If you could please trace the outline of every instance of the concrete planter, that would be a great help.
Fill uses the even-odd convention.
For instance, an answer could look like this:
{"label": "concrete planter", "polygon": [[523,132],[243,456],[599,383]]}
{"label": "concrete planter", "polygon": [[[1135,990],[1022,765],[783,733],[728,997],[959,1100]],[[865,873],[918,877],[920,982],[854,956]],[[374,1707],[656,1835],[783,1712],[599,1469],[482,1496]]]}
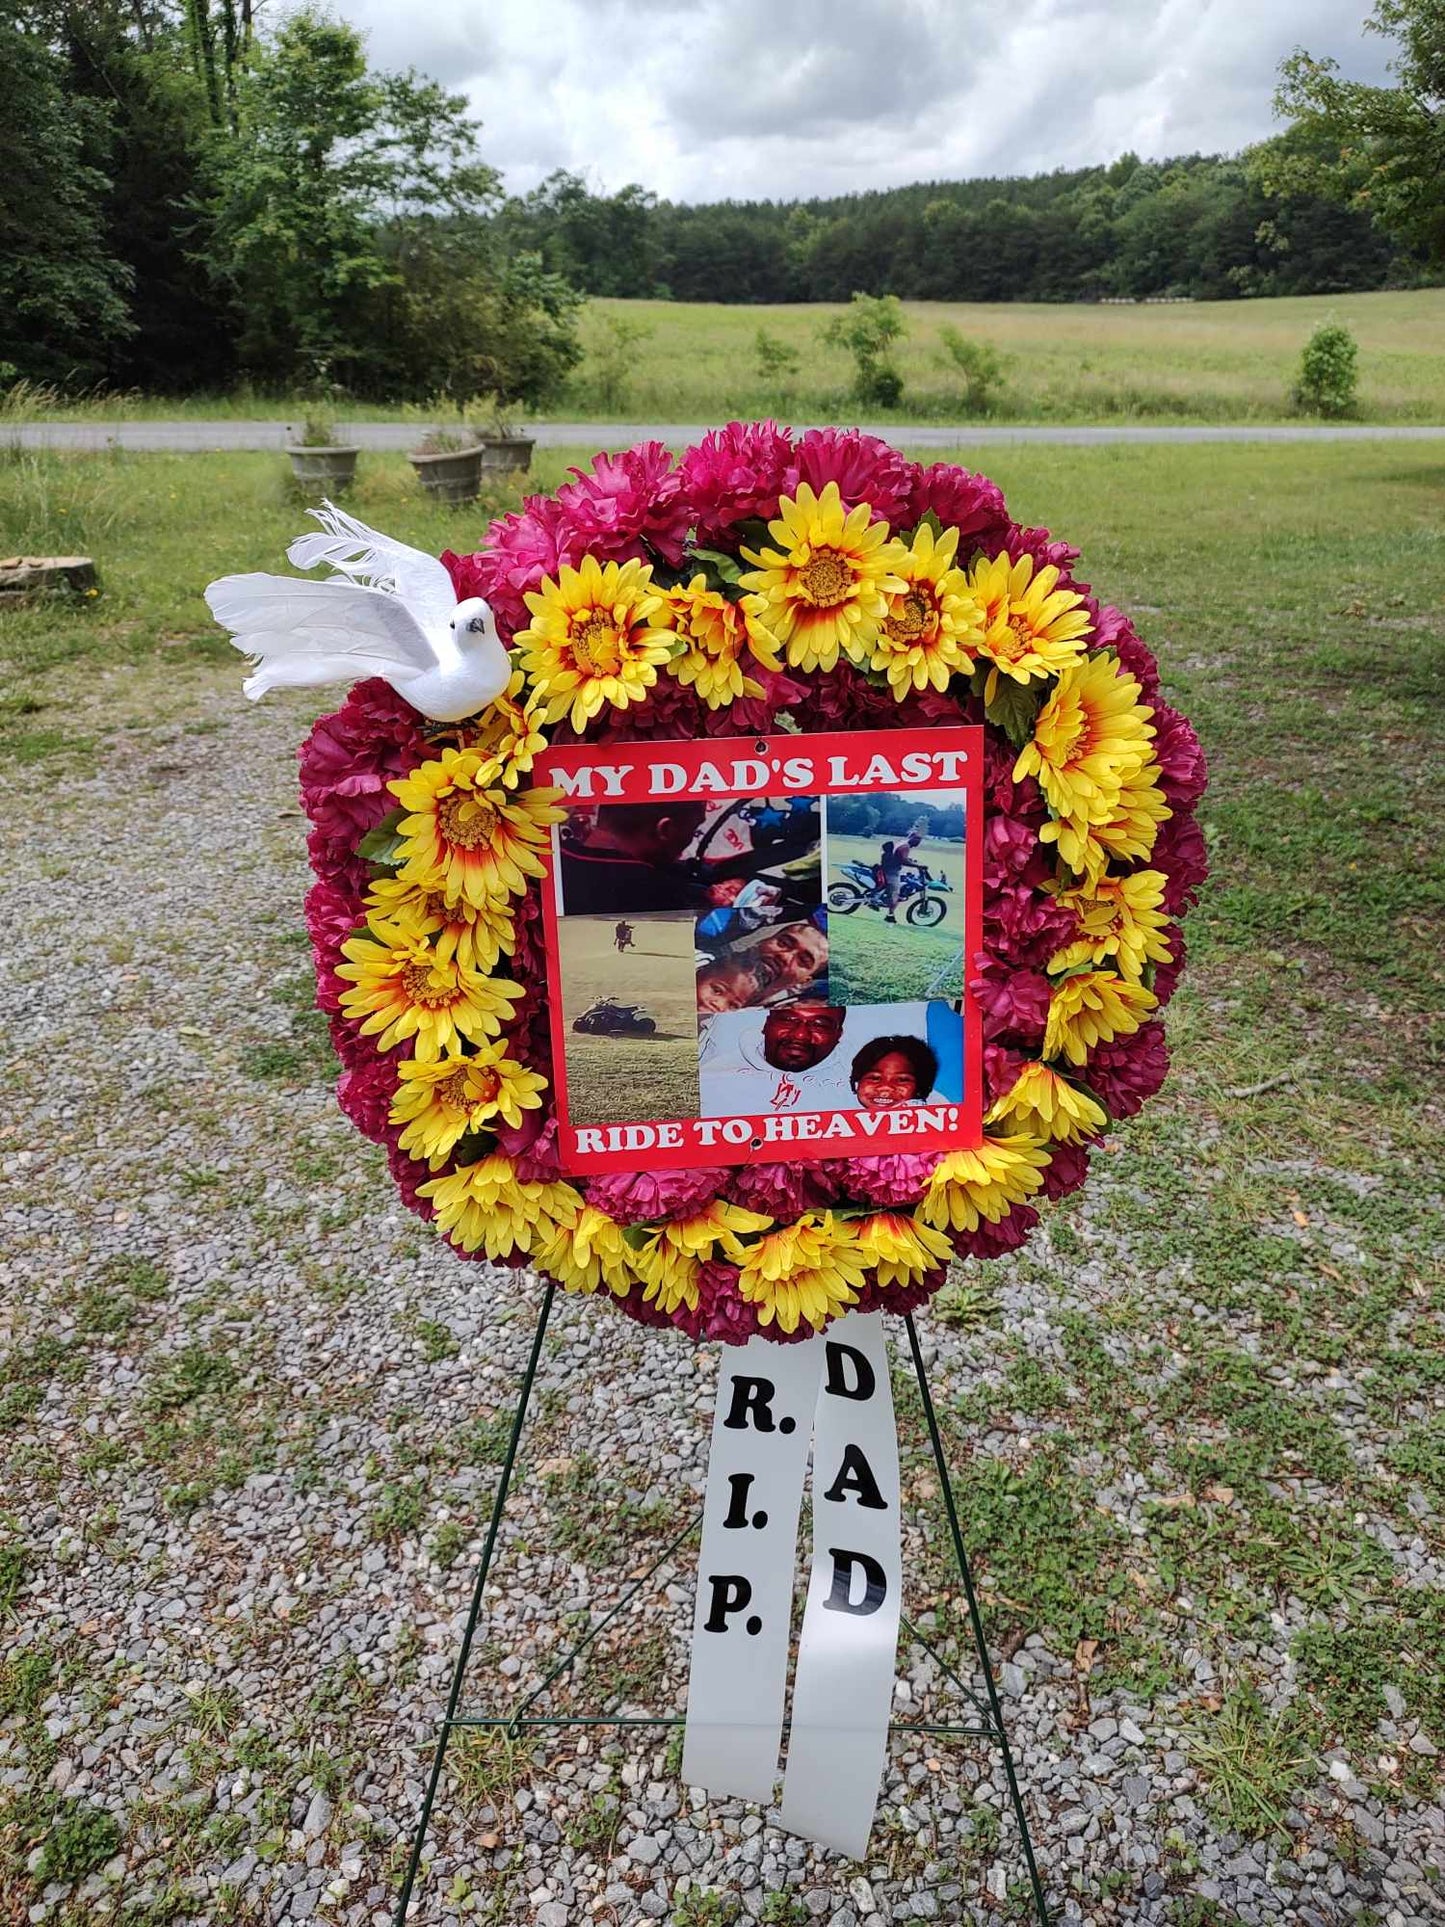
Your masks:
{"label": "concrete planter", "polygon": [[436,499],[450,503],[463,503],[475,500],[479,492],[485,451],[478,445],[467,448],[434,453],[413,452],[409,458],[424,489]]}
{"label": "concrete planter", "polygon": [[520,436],[488,436],[483,439],[482,465],[487,474],[524,474],[529,470],[535,445],[535,438]]}
{"label": "concrete planter", "polygon": [[318,446],[290,445],[288,452],[294,478],[299,486],[331,494],[342,493],[353,484],[360,447],[334,445]]}

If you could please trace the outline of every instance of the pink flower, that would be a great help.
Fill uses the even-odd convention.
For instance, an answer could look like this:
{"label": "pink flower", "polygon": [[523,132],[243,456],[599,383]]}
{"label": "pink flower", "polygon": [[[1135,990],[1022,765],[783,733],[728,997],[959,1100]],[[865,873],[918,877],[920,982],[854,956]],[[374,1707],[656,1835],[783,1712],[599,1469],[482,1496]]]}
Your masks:
{"label": "pink flower", "polygon": [[614,455],[598,453],[589,472],[573,468],[574,481],[561,486],[556,494],[587,552],[606,560],[625,560],[644,555],[644,543],[674,567],[681,561],[692,510],[683,495],[683,473],[673,467],[671,455],[663,443],[651,440]]}
{"label": "pink flower", "polygon": [[837,1165],[843,1195],[885,1208],[917,1203],[929,1178],[939,1162],[938,1155],[901,1154],[843,1160]]}
{"label": "pink flower", "polygon": [[916,470],[905,526],[916,524],[931,511],[945,527],[956,527],[959,531],[958,555],[962,562],[973,552],[981,549],[991,555],[999,552],[1011,525],[1002,492],[989,478],[952,464],[940,463]]}
{"label": "pink flower", "polygon": [[[407,1208],[426,1220],[435,1218],[435,1208],[431,1200],[419,1195],[417,1186],[429,1181],[432,1175],[426,1163],[417,1161],[402,1153],[393,1142],[388,1142],[387,1155],[389,1170]],[[457,1251],[458,1256],[470,1255]],[[475,1254],[480,1258],[486,1254]]]}
{"label": "pink flower", "polygon": [[587,1201],[622,1223],[637,1223],[690,1216],[715,1200],[728,1174],[724,1169],[699,1168],[601,1174],[587,1181]]}
{"label": "pink flower", "polygon": [[1166,926],[1164,933],[1172,953],[1171,962],[1157,966],[1152,987],[1158,1002],[1158,1007],[1161,1011],[1172,998],[1184,970],[1187,954],[1184,936],[1178,924]]}
{"label": "pink flower", "polygon": [[508,641],[531,620],[524,596],[538,589],[545,576],[556,577],[560,565],[576,566],[585,552],[585,542],[561,503],[549,496],[529,497],[521,511],[498,519],[488,527],[485,550],[468,558],[443,557],[457,581],[464,564],[468,593],[481,595],[491,607],[503,640]]}
{"label": "pink flower", "polygon": [[362,1134],[377,1143],[388,1142],[392,1135],[389,1123],[389,1111],[399,1083],[398,1072],[390,1058],[378,1056],[343,1070],[337,1084],[337,1100],[342,1111]]}
{"label": "pink flower", "polygon": [[737,524],[754,519],[770,520],[776,516],[793,452],[788,433],[772,421],[747,424],[733,422],[704,436],[701,442],[685,451],[679,464],[683,500],[694,526],[699,547],[736,547]]}
{"label": "pink flower", "polygon": [[1075,935],[1078,917],[1055,899],[1025,885],[1009,885],[991,892],[985,901],[984,933],[990,952],[1007,963],[1036,970],[1046,966],[1051,956]]}
{"label": "pink flower", "polygon": [[799,483],[806,483],[820,495],[829,482],[836,483],[846,510],[867,502],[875,517],[896,528],[909,525],[909,506],[914,490],[916,467],[882,439],[851,429],[824,428],[807,431],[797,442],[784,493],[794,494]]}
{"label": "pink flower", "polygon": [[878,1311],[903,1316],[918,1310],[946,1283],[946,1271],[940,1267],[926,1273],[918,1283],[910,1286],[881,1286],[874,1275],[866,1282],[856,1305],[850,1308],[860,1314]]}
{"label": "pink flower", "polygon": [[773,733],[778,727],[777,719],[781,712],[795,710],[809,696],[807,686],[791,678],[784,672],[772,672],[755,663],[747,663],[745,672],[763,687],[763,696],[756,698],[745,696],[724,707],[713,709],[702,707],[700,716],[703,732],[709,735],[729,736]]}
{"label": "pink flower", "polygon": [[733,1345],[744,1344],[758,1329],[756,1307],[741,1297],[738,1288],[739,1271],[736,1266],[719,1261],[706,1261],[699,1270],[699,1298],[700,1334],[710,1339]]}
{"label": "pink flower", "polygon": [[992,1042],[985,1042],[983,1049],[983,1075],[985,1108],[1008,1094],[1026,1064],[1032,1060],[1023,1053]]}
{"label": "pink flower", "polygon": [[396,805],[386,786],[391,779],[405,774],[426,759],[427,746],[418,714],[379,677],[356,684],[339,710],[318,719],[298,751],[302,803],[318,834],[310,843],[313,867],[318,875],[341,879],[354,863],[355,844]]}
{"label": "pink flower", "polygon": [[951,1237],[956,1251],[962,1256],[986,1260],[1000,1256],[1021,1247],[1038,1222],[1038,1211],[1030,1205],[1020,1204],[1013,1207],[1007,1216],[995,1225],[983,1220],[975,1231],[952,1233]]}
{"label": "pink flower", "polygon": [[1055,1144],[1050,1161],[1043,1174],[1043,1195],[1056,1201],[1079,1190],[1085,1182],[1089,1168],[1090,1152],[1086,1143],[1072,1144]]}
{"label": "pink flower", "polygon": [[1016,884],[1025,884],[1035,889],[1054,873],[1049,853],[1041,843],[1036,828],[1022,817],[1002,814],[995,809],[993,813],[986,814],[983,831],[983,873],[986,912],[992,895]]}
{"label": "pink flower", "polygon": [[1121,666],[1139,682],[1143,700],[1152,703],[1158,699],[1159,681],[1157,661],[1123,612],[1112,606],[1106,605],[1098,609],[1094,623],[1094,632],[1089,642],[1090,649],[1112,648],[1116,653]]}
{"label": "pink flower", "polygon": [[850,664],[841,661],[831,673],[816,676],[803,700],[796,704],[793,712],[802,730],[809,731],[886,728],[898,726],[897,706],[889,688],[876,686]]}
{"label": "pink flower", "polygon": [[1168,1071],[1169,1057],[1163,1024],[1154,1020],[1133,1034],[1096,1047],[1089,1057],[1085,1073],[1089,1087],[1096,1092],[1114,1120],[1133,1117],[1161,1087]]}
{"label": "pink flower", "polygon": [[306,926],[311,943],[317,980],[317,1007],[328,1012],[339,1011],[341,994],[345,986],[335,973],[342,947],[365,917],[358,894],[326,878],[320,878],[312,885],[305,898],[304,911]]}
{"label": "pink flower", "polygon": [[[1069,542],[1053,538],[1047,529],[1022,527],[1012,523],[1003,536],[1001,547],[1016,561],[1026,554],[1033,558],[1036,572],[1049,565],[1058,568],[1062,577],[1069,578],[1073,566],[1079,559],[1081,551]],[[1086,586],[1070,580],[1067,585],[1079,592]]]}
{"label": "pink flower", "polygon": [[1206,760],[1197,735],[1186,719],[1169,705],[1155,701],[1152,721],[1155,732],[1154,748],[1160,769],[1160,785],[1173,811],[1188,810],[1197,804],[1206,787],[1208,778]]}
{"label": "pink flower", "polygon": [[349,1069],[370,1064],[380,1056],[371,1037],[362,1035],[358,1023],[337,1013],[329,1013],[328,1026],[333,1047],[343,1067]]}
{"label": "pink flower", "polygon": [[824,1208],[843,1193],[842,1161],[820,1161],[791,1164],[757,1163],[738,1166],[725,1173],[721,1187],[724,1197],[751,1210],[759,1211],[783,1224],[811,1210]]}
{"label": "pink flower", "polygon": [[981,950],[974,957],[975,976],[970,980],[970,989],[981,1008],[984,1038],[1002,1038],[1035,1050],[1042,1044],[1051,994],[1049,979],[1039,971],[1014,968]]}
{"label": "pink flower", "polygon": [[1152,854],[1140,867],[1160,870],[1169,878],[1163,896],[1163,907],[1170,917],[1179,917],[1198,900],[1199,891],[1208,874],[1209,864],[1207,848],[1203,834],[1193,816],[1177,812],[1160,824]]}

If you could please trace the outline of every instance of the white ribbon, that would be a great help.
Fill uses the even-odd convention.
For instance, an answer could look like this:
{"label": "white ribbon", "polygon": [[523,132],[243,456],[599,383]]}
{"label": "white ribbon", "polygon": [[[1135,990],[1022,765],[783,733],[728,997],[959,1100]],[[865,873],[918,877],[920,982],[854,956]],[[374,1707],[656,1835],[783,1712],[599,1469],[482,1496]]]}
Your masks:
{"label": "white ribbon", "polygon": [[838,1319],[825,1336],[782,1347],[755,1337],[741,1351],[725,1350],[709,1459],[682,1768],[686,1782],[767,1805],[775,1790],[783,1719],[798,1520],[810,1436],[814,1463],[814,1553],[800,1643],[781,1819],[786,1828],[857,1857],[865,1851],[886,1755],[900,1613],[901,1567],[897,1442],[881,1313]]}

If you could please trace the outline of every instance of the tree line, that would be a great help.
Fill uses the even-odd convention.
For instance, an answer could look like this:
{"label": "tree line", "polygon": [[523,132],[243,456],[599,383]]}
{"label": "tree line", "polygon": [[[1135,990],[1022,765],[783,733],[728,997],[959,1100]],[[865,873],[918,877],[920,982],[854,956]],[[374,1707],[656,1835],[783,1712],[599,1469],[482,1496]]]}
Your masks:
{"label": "tree line", "polygon": [[1445,38],[1440,0],[1377,0],[1371,26],[1395,43],[1390,86],[1342,80],[1333,64],[1299,51],[1283,64],[1275,105],[1291,126],[1242,156],[1139,160],[1023,178],[928,183],[820,200],[682,205],[633,184],[607,194],[562,171],[528,194],[506,196],[465,98],[417,75],[374,72],[355,29],[304,6],[261,33],[250,0],[0,0],[0,378],[179,392],[252,384],[300,394],[550,402],[581,357],[577,310],[587,294],[730,302],[848,302],[853,295],[969,301],[1285,295],[1412,285],[1445,265]]}

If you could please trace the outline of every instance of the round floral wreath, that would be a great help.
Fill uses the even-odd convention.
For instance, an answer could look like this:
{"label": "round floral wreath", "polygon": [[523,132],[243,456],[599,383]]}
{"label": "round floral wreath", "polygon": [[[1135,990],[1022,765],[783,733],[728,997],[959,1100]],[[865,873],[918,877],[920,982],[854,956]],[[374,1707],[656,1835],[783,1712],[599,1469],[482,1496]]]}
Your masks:
{"label": "round floral wreath", "polygon": [[[807,1336],[847,1309],[910,1311],[938,1289],[954,1253],[990,1258],[1020,1246],[1037,1221],[1035,1197],[1061,1198],[1084,1183],[1091,1144],[1160,1089],[1168,1063],[1161,1012],[1184,964],[1178,920],[1198,895],[1207,860],[1194,812],[1207,780],[1200,744],[1186,720],[1160,700],[1156,661],[1125,618],[1073,575],[1077,549],[1011,521],[998,486],[955,465],[917,466],[885,443],[854,431],[789,432],[768,421],[714,431],[675,461],[659,442],[595,458],[590,471],[492,524],[482,553],[443,556],[460,597],[484,596],[515,662],[508,692],[474,721],[432,724],[379,679],[364,682],[314,728],[299,752],[314,882],[305,905],[319,989],[340,1060],[339,1103],[359,1129],[384,1147],[402,1196],[465,1256],[539,1269],[572,1291],[607,1293],[638,1320],[724,1341]],[[982,1012],[986,1136],[978,1150],[565,1178],[557,1160],[539,882],[555,804],[527,775],[545,744],[960,723],[986,725],[984,925],[969,984]]]}

